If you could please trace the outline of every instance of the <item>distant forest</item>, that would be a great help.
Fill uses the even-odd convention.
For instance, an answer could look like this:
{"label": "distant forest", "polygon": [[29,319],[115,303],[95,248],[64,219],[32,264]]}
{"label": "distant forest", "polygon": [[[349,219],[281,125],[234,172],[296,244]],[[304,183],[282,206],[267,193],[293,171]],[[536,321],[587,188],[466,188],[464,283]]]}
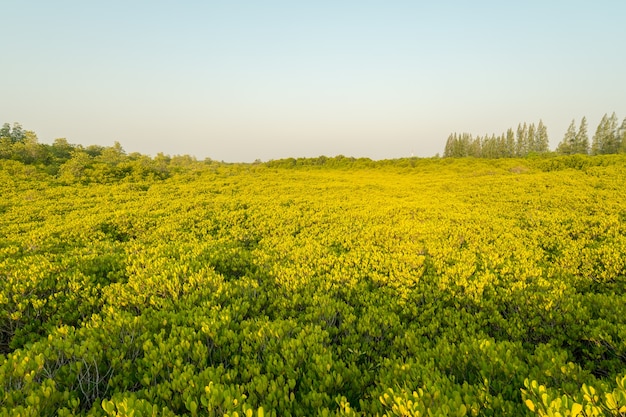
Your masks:
{"label": "distant forest", "polygon": [[[189,155],[171,156],[160,153],[153,157],[137,153],[126,153],[118,141],[108,147],[97,145],[86,146],[71,144],[64,138],[55,139],[52,144],[40,143],[35,132],[24,129],[20,123],[5,123],[0,129],[0,160],[11,160],[35,167],[67,183],[78,182],[92,182],[105,183],[122,179],[147,179],[166,178],[172,173],[198,163],[207,164],[219,164],[208,158],[201,162]],[[547,128],[541,119],[538,124],[520,123],[516,130],[510,129],[498,136],[494,134],[475,137],[468,133],[453,133],[447,139],[443,157],[508,158],[526,157],[530,155],[598,155],[626,153],[626,117],[619,125],[617,115],[604,114],[590,142],[588,132],[587,121],[584,116],[578,125],[572,121],[563,138],[554,151],[550,150]],[[381,165],[392,161],[375,162],[368,158],[353,158],[340,155],[335,157],[299,158],[288,158],[264,163],[269,167],[292,167],[315,166],[336,167]],[[401,165],[409,161],[405,158],[396,162]]]}
{"label": "distant forest", "polygon": [[[491,158],[524,157],[534,154],[543,154],[551,152],[549,148],[549,139],[546,125],[540,120],[538,124],[520,123],[516,130],[510,128],[504,133],[498,136],[494,134],[475,137],[468,133],[454,133],[449,136],[445,146],[444,157],[466,157]],[[591,141],[589,141],[587,119],[583,116],[577,129],[576,120],[572,120],[563,138],[554,152],[560,155],[587,154],[596,155],[626,153],[626,117],[619,126],[617,116],[614,112],[611,116],[605,114],[596,129]]]}

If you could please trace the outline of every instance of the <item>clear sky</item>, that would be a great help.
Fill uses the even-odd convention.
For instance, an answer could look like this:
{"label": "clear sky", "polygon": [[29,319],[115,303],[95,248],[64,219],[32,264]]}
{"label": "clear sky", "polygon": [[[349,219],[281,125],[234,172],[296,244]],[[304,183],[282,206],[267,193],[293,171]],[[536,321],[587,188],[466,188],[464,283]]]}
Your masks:
{"label": "clear sky", "polygon": [[587,116],[591,136],[603,114],[616,112],[621,122],[626,113],[626,0],[461,1],[327,0],[303,1],[70,1],[0,0],[3,25],[0,40],[0,122],[19,122],[26,129],[35,131],[45,144],[61,136],[76,144],[109,146],[118,140],[127,152],[182,154],[228,161],[341,155],[379,159],[441,154],[449,133],[498,134],[524,121],[537,123],[541,118],[547,126],[553,148],[560,141],[571,120]]}

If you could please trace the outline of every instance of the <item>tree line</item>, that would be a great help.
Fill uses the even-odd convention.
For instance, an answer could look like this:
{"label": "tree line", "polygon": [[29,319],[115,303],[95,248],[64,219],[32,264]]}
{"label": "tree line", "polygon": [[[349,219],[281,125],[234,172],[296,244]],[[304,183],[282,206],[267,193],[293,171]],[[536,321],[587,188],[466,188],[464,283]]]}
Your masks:
{"label": "tree line", "polygon": [[16,161],[29,166],[33,166],[48,174],[55,176],[67,183],[82,182],[110,183],[123,179],[139,180],[144,179],[163,179],[184,168],[200,164],[205,165],[215,164],[212,160],[197,161],[194,157],[186,155],[179,155],[171,156],[158,153],[154,158],[137,152],[127,153],[118,141],[112,146],[70,144],[65,138],[55,139],[52,144],[40,143],[34,131],[25,130],[20,123],[5,123],[0,129],[0,160],[9,160]]}
{"label": "tree line", "polygon": [[[159,153],[153,158],[136,152],[127,154],[118,142],[109,147],[94,145],[87,146],[71,144],[64,138],[55,139],[52,144],[39,143],[36,133],[25,129],[18,123],[4,123],[0,129],[0,159],[18,161],[27,165],[34,165],[48,173],[71,182],[76,181],[84,182],[98,177],[98,182],[106,182],[131,176],[165,178],[174,170],[199,163],[212,165],[217,162],[208,158],[198,162],[193,156],[185,155],[172,157]],[[541,119],[537,124],[520,123],[515,130],[511,128],[501,135],[474,136],[469,133],[453,133],[447,138],[443,157],[509,158],[552,153],[559,155],[597,155],[626,153],[626,116],[619,125],[617,114],[604,114],[590,142],[587,120],[584,116],[577,127],[576,120],[572,120],[563,138],[554,151],[550,151],[547,127]],[[333,158],[322,156],[315,158],[292,158],[264,163],[270,167],[318,166],[329,167],[352,166],[370,166],[375,162],[367,158],[350,158],[340,155]]]}
{"label": "tree line", "polygon": [[[520,123],[516,130],[510,128],[503,134],[496,136],[495,134],[475,137],[469,133],[452,133],[447,139],[443,157],[464,157],[491,158],[524,157],[533,154],[543,154],[550,153],[547,128],[541,119],[536,127],[534,123]],[[606,113],[602,118],[590,143],[588,132],[588,126],[586,117],[582,118],[577,128],[576,119],[572,120],[563,138],[556,148],[554,153],[561,155],[586,154],[596,155],[626,153],[626,118],[619,124],[617,115],[614,113],[610,116]]]}

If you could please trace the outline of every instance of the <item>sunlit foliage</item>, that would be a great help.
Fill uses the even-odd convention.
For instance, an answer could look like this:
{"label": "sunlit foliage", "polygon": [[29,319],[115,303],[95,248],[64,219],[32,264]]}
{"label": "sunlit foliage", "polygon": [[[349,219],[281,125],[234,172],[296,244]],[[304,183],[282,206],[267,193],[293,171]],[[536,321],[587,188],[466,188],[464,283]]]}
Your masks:
{"label": "sunlit foliage", "polygon": [[487,160],[415,159],[376,162],[341,157],[275,161],[267,163],[229,165],[180,157],[125,155],[117,145],[96,154],[69,148],[60,140],[57,158],[68,158],[55,173],[17,160],[0,161],[0,415],[196,416],[425,415],[623,415],[626,409],[626,157],[618,155]]}

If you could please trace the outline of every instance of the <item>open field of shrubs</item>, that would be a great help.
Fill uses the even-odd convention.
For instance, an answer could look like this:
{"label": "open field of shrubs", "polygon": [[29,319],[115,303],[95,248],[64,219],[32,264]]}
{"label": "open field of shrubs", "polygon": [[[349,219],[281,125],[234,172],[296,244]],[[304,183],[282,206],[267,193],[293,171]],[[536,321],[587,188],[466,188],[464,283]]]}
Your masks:
{"label": "open field of shrubs", "polygon": [[331,416],[335,415],[440,416],[569,416],[626,415],[626,155],[594,156],[579,156],[488,160],[458,159],[414,159],[380,162],[335,158],[232,165],[181,159],[102,161],[96,166],[86,159],[52,172],[16,161],[0,161],[0,415],[40,416],[69,415],[120,416]]}

